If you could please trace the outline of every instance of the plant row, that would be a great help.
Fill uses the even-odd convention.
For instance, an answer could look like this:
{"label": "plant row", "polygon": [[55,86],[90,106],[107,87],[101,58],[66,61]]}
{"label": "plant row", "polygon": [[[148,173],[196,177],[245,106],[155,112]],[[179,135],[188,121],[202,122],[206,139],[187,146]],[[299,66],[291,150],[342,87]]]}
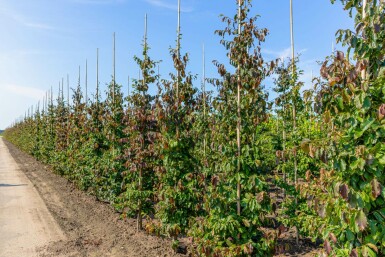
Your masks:
{"label": "plant row", "polygon": [[[102,98],[98,90],[92,101],[83,97],[80,80],[73,92],[72,101],[65,100],[63,87],[55,100],[52,96],[31,114],[5,131],[4,137],[27,153],[48,164],[57,172],[75,183],[79,188],[95,195],[101,200],[111,203],[124,217],[137,218],[137,229],[172,238],[175,249],[183,238],[191,239],[189,250],[193,256],[269,256],[287,251],[287,247],[279,243],[287,227],[295,230],[298,242],[306,237],[321,243],[319,254],[323,256],[385,256],[385,250],[385,118],[385,14],[383,1],[366,1],[341,0],[346,10],[355,16],[356,31],[344,30],[337,32],[337,40],[347,47],[347,53],[338,51],[324,60],[320,71],[321,77],[313,80],[314,88],[302,90],[303,84],[299,79],[302,72],[298,67],[299,59],[265,61],[260,52],[269,30],[257,27],[257,16],[250,17],[251,0],[237,1],[238,9],[234,17],[222,17],[225,28],[215,32],[228,53],[229,65],[213,61],[220,78],[203,80],[201,91],[194,87],[195,76],[188,71],[189,56],[180,54],[180,44],[169,51],[175,68],[169,79],[162,79],[156,71],[158,62],[151,59],[146,34],[144,38],[142,55],[134,58],[141,71],[141,78],[133,81],[133,92],[127,97],[123,97],[122,87],[113,80]],[[274,79],[275,100],[270,103],[263,83],[269,76]],[[204,91],[206,81],[216,87],[216,94]],[[157,87],[157,94],[151,95],[148,91],[150,87]]]}

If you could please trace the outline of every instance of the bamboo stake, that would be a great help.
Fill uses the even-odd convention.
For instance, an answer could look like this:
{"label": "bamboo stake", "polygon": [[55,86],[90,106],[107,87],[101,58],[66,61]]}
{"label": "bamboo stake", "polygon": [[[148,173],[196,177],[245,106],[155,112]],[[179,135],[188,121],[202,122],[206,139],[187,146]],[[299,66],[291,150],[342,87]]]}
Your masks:
{"label": "bamboo stake", "polygon": [[[142,229],[142,201],[140,198],[138,201],[138,208],[137,227],[137,231],[143,230]],[[147,13],[145,16],[145,20],[144,39],[144,47],[145,51],[144,62],[146,62],[147,58]],[[139,171],[139,179],[138,188],[141,193],[142,189],[143,169],[143,164],[142,162]],[[144,150],[144,139],[145,137],[144,132],[142,132],[141,149]],[[146,82],[146,76],[144,72],[143,71],[143,76],[142,85],[144,86]],[[143,92],[143,97],[144,95],[144,90]]]}
{"label": "bamboo stake", "polygon": [[[180,38],[181,24],[180,26],[181,20],[180,18],[181,14],[181,4],[180,0],[178,0],[178,13],[177,38],[177,58],[180,59]],[[179,91],[180,73],[179,69],[178,67],[177,82],[176,95],[177,101],[177,105],[179,105]]]}
{"label": "bamboo stake", "polygon": [[46,99],[45,106],[46,106],[45,110],[48,111],[48,99],[49,101],[48,97],[49,99],[48,95],[48,91],[46,91],[46,96],[45,94]]}
{"label": "bamboo stake", "polygon": [[[43,115],[45,112],[45,96],[43,96],[43,100],[42,104],[43,110]],[[29,107],[28,109],[28,118],[29,116]]]}
{"label": "bamboo stake", "polygon": [[67,106],[69,111],[70,105],[70,98],[69,94],[70,96],[69,80],[69,76],[67,73]]}
{"label": "bamboo stake", "polygon": [[[237,172],[239,176],[240,171],[240,167],[241,147],[241,138],[240,140],[241,134],[241,108],[240,103],[241,99],[240,95],[241,87],[240,66],[240,64],[238,64],[237,73],[238,73],[237,86]],[[241,216],[241,186],[240,179],[238,179],[237,182],[237,214]],[[242,34],[241,33],[241,0],[238,0],[238,35]]]}
{"label": "bamboo stake", "polygon": [[64,104],[64,78],[62,78],[62,87],[61,96],[61,100]]}
{"label": "bamboo stake", "polygon": [[96,106],[99,106],[99,48],[97,48],[96,51]]}
{"label": "bamboo stake", "polygon": [[127,79],[128,83],[128,89],[126,90],[128,90],[127,94],[128,92],[128,98],[130,95],[130,76],[128,76],[128,81]]}
{"label": "bamboo stake", "polygon": [[[367,0],[363,0],[362,9],[362,20],[365,20],[367,15],[366,10],[367,4]],[[365,69],[361,71],[361,76],[363,80],[366,80],[367,74],[367,73],[366,69]]]}
{"label": "bamboo stake", "polygon": [[96,65],[97,63],[96,68],[96,104],[98,107],[99,103],[99,48],[97,48],[97,60]]}
{"label": "bamboo stake", "polygon": [[[293,15],[293,0],[290,0],[290,24],[291,30],[290,28],[291,34],[291,43],[292,61],[292,65],[293,85],[293,90],[295,85],[294,83],[295,67],[295,56],[294,47],[295,49],[294,40],[294,36]],[[298,169],[296,152],[295,151],[294,158],[294,174],[295,186],[297,189],[297,183],[298,183],[297,179],[297,175]],[[296,111],[295,100],[293,97],[292,109],[293,107],[293,128],[294,134],[296,131]],[[299,232],[297,226],[296,228],[296,243],[298,246],[299,242]],[[295,203],[297,204],[297,196],[295,199]]]}
{"label": "bamboo stake", "polygon": [[67,74],[67,147],[69,146],[70,134],[70,99],[68,98],[70,98],[69,94],[70,96],[69,79],[69,74]]}
{"label": "bamboo stake", "polygon": [[116,64],[115,66],[116,62],[116,51],[115,53],[116,49],[116,44],[115,39],[116,41],[115,35],[115,31],[113,34],[113,82],[112,80],[113,84],[113,90],[112,99],[114,104],[115,102],[115,82],[116,76],[115,78],[116,72]]}
{"label": "bamboo stake", "polygon": [[[178,61],[179,59],[180,61],[180,26],[181,6],[181,2],[182,1],[178,0],[178,12],[177,17],[178,15],[177,30],[177,45],[176,47]],[[179,61],[178,62],[176,69],[177,67],[177,72],[176,91],[176,97],[175,95],[176,101],[176,109],[178,112],[179,106],[179,89],[180,85],[181,75],[179,64]],[[179,139],[179,127],[180,126],[176,125],[176,138]]]}
{"label": "bamboo stake", "polygon": [[53,106],[53,89],[51,85],[51,106]]}
{"label": "bamboo stake", "polygon": [[[205,122],[206,120],[206,87],[205,89],[206,83],[206,79],[205,54],[205,46],[204,43],[202,49],[203,61],[202,59],[203,65],[203,71],[202,84],[203,102],[204,120]],[[203,148],[204,156],[204,160],[206,160],[206,143],[207,145],[206,138],[206,133],[205,131],[204,138],[204,150]]]}
{"label": "bamboo stake", "polygon": [[160,84],[160,65],[158,62],[157,69],[157,73],[158,77],[157,82],[159,86]]}
{"label": "bamboo stake", "polygon": [[[115,122],[115,90],[116,68],[115,70],[116,64],[116,51],[115,53],[116,47],[116,35],[114,31],[113,36],[113,79],[112,84],[113,82],[112,89],[112,114],[114,122]],[[115,131],[112,136],[112,150],[114,156],[115,154]]]}
{"label": "bamboo stake", "polygon": [[85,79],[85,105],[87,108],[88,102],[88,61],[86,58]]}

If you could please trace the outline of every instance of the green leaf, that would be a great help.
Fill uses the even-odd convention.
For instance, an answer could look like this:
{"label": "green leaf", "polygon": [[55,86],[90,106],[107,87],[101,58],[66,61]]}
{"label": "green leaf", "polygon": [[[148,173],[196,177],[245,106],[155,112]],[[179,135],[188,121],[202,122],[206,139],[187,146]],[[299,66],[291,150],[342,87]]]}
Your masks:
{"label": "green leaf", "polygon": [[376,252],[377,253],[378,253],[378,249],[376,245],[375,247],[375,245],[371,243],[367,243],[366,245]]}
{"label": "green leaf", "polygon": [[374,123],[375,119],[372,117],[371,117],[365,121],[362,125],[361,127],[362,127],[363,132],[364,132],[369,129],[370,126]]}
{"label": "green leaf", "polygon": [[362,108],[366,110],[369,110],[371,106],[371,102],[369,97],[367,96],[366,96],[363,102]]}
{"label": "green leaf", "polygon": [[354,161],[350,164],[350,168],[354,170],[363,170],[365,165],[365,160],[361,159],[363,158],[358,158],[358,159]]}
{"label": "green leaf", "polygon": [[354,139],[358,139],[359,138],[363,135],[364,132],[365,131],[360,128],[356,128],[358,129],[354,132]]}
{"label": "green leaf", "polygon": [[346,232],[346,238],[349,240],[347,241],[353,242],[355,240],[355,236],[351,230],[347,229]]}

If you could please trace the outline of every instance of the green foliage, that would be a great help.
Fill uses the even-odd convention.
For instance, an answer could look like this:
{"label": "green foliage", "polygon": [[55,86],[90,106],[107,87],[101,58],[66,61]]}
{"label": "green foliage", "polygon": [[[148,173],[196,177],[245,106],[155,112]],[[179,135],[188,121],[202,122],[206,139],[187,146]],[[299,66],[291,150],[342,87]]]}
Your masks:
{"label": "green foliage", "polygon": [[119,198],[119,207],[129,214],[136,214],[138,221],[138,229],[142,229],[142,214],[154,216],[153,204],[154,200],[153,194],[156,178],[154,170],[157,166],[157,161],[158,157],[155,149],[155,145],[158,138],[158,126],[155,114],[154,97],[148,94],[149,86],[155,83],[158,78],[154,70],[157,64],[148,57],[148,47],[146,38],[143,47],[143,59],[134,57],[142,72],[142,79],[138,80],[134,80],[133,86],[134,90],[133,94],[129,98],[129,107],[127,111],[125,122],[126,127],[124,131],[127,136],[121,142],[127,141],[126,145],[123,149],[123,156],[127,170],[124,172],[123,185],[124,183],[123,192]]}
{"label": "green foliage", "polygon": [[[160,75],[155,72],[157,64],[148,55],[149,48],[145,36],[142,57],[134,57],[143,77],[133,80],[133,94],[124,99],[121,87],[113,80],[108,86],[105,99],[101,100],[98,89],[94,102],[84,101],[79,80],[70,103],[65,101],[62,88],[55,101],[52,93],[44,103],[4,132],[4,137],[24,151],[52,167],[54,171],[66,177],[78,187],[113,205],[125,217],[137,217],[138,230],[142,229],[142,219],[147,232],[173,238],[172,248],[178,250],[182,237],[189,236],[193,240],[189,248],[192,256],[270,256],[281,247],[277,242],[283,225],[296,228],[300,236],[323,241],[323,256],[385,256],[385,146],[385,47],[385,18],[383,1],[368,0],[364,13],[361,1],[341,0],[346,10],[355,15],[356,31],[344,30],[337,31],[337,40],[348,47],[348,54],[353,53],[353,60],[343,52],[327,57],[320,70],[321,78],[314,79],[314,88],[301,91],[303,84],[299,79],[302,71],[297,68],[298,59],[280,63],[264,61],[260,49],[269,31],[256,27],[257,17],[248,17],[252,0],[242,0],[235,18],[221,17],[227,27],[216,32],[227,52],[231,68],[214,60],[220,79],[208,79],[217,89],[217,95],[204,91],[199,93],[193,84],[195,76],[188,72],[189,54],[180,55],[180,45],[170,51],[175,71],[169,80],[160,80]],[[263,86],[263,81],[273,73],[277,75],[274,89],[277,94],[274,111]],[[149,87],[158,85],[158,95],[149,95]]]}
{"label": "green foliage", "polygon": [[383,185],[385,181],[382,162],[384,151],[382,144],[384,140],[383,113],[385,77],[380,72],[383,59],[383,49],[372,48],[382,44],[377,40],[382,40],[385,32],[377,30],[378,22],[384,23],[383,4],[379,4],[374,1],[368,1],[366,19],[362,14],[362,4],[354,1],[342,1],[348,11],[355,9],[359,11],[356,15],[357,32],[353,35],[350,31],[339,31],[339,39],[348,45],[350,50],[354,50],[354,56],[358,61],[354,64],[341,52],[337,52],[336,56],[326,60],[321,69],[321,76],[329,82],[322,84],[319,93],[319,98],[322,102],[323,121],[334,129],[330,133],[334,140],[330,153],[329,168],[321,171],[319,177],[314,179],[311,183],[302,186],[301,194],[311,200],[310,204],[316,211],[313,222],[309,221],[313,218],[308,216],[306,225],[321,228],[314,234],[325,239],[325,254],[336,256],[383,256],[385,252],[385,227],[383,221],[383,211],[385,207],[385,200],[383,192]]}
{"label": "green foliage", "polygon": [[[210,136],[212,141],[210,154],[212,155],[208,161],[211,170],[204,204],[207,215],[196,219],[190,233],[193,237],[196,247],[194,254],[198,256],[244,256],[251,255],[264,256],[271,253],[273,238],[266,238],[261,228],[268,220],[267,215],[270,210],[270,199],[266,192],[267,188],[263,175],[267,168],[269,158],[263,152],[263,139],[258,137],[263,135],[262,131],[266,128],[265,123],[268,119],[266,97],[260,82],[270,73],[273,63],[265,64],[260,54],[258,45],[263,42],[267,34],[267,29],[258,29],[255,24],[257,17],[247,18],[252,1],[243,1],[239,15],[233,19],[224,16],[222,21],[229,26],[224,29],[215,32],[222,38],[221,43],[227,49],[231,64],[235,69],[235,73],[229,72],[222,63],[214,62],[221,79],[211,81],[218,89],[218,96],[214,98],[213,103],[214,110],[212,119],[214,123]],[[240,157],[237,152],[237,124],[241,120],[240,153]],[[238,185],[241,185],[241,199],[238,199],[237,192]],[[237,209],[238,200],[241,204],[241,213]],[[239,23],[241,27],[241,33],[237,33]]]}
{"label": "green foliage", "polygon": [[159,156],[161,157],[161,164],[157,172],[159,182],[156,192],[158,201],[155,207],[156,211],[156,217],[159,222],[158,228],[161,233],[172,237],[175,239],[181,234],[185,234],[189,224],[189,219],[198,215],[201,211],[200,205],[201,199],[201,195],[199,191],[201,181],[198,177],[198,162],[195,156],[193,155],[195,146],[193,126],[193,120],[196,103],[195,95],[196,91],[192,84],[194,76],[187,72],[186,69],[189,59],[188,55],[180,56],[178,47],[170,50],[173,61],[176,74],[171,74],[171,81],[163,80],[163,86],[160,90],[157,104],[157,114],[160,131],[160,139],[157,147]]}

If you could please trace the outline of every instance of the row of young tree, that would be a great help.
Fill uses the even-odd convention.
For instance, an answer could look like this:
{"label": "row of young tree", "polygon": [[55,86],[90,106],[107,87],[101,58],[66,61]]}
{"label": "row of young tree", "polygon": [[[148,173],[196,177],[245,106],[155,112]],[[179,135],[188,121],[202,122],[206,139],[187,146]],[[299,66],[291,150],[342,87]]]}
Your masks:
{"label": "row of young tree", "polygon": [[[158,63],[150,58],[146,33],[144,37],[142,56],[134,58],[141,70],[141,78],[133,81],[133,92],[124,99],[121,86],[111,81],[103,101],[98,89],[93,102],[83,97],[80,80],[70,103],[64,99],[63,87],[56,100],[52,97],[30,115],[5,131],[5,138],[47,164],[81,188],[112,204],[123,216],[137,218],[137,229],[172,238],[177,248],[179,238],[192,237],[190,251],[193,256],[269,256],[283,250],[277,242],[283,225],[296,228],[298,241],[302,238],[321,239],[323,243],[320,256],[385,256],[385,144],[385,13],[383,1],[370,0],[366,1],[341,0],[346,10],[355,16],[356,31],[342,30],[337,33],[337,40],[347,46],[347,55],[339,51],[326,59],[321,68],[321,77],[314,79],[314,89],[301,91],[303,83],[299,81],[300,71],[297,67],[298,60],[265,62],[260,50],[269,30],[256,27],[257,16],[250,17],[251,0],[237,0],[238,11],[234,18],[222,17],[226,27],[216,32],[228,53],[230,66],[214,61],[219,75],[219,79],[202,79],[202,91],[193,87],[195,76],[188,72],[189,54],[181,55],[179,35],[176,48],[170,50],[175,72],[167,79],[161,79],[156,70]],[[268,95],[263,87],[264,79],[275,74],[275,103],[269,103]],[[206,81],[217,87],[216,96],[205,90]],[[148,94],[149,86],[158,88],[157,95]]]}

